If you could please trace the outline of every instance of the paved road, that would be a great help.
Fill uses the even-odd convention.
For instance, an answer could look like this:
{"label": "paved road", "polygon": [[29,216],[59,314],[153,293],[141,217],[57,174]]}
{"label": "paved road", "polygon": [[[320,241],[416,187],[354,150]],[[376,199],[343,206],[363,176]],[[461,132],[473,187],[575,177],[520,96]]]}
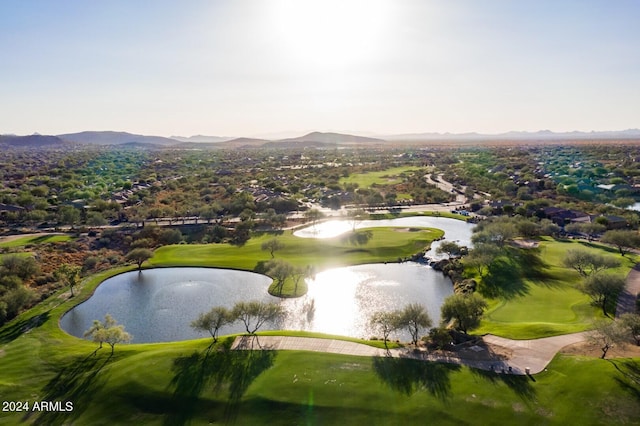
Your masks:
{"label": "paved road", "polygon": [[532,375],[543,371],[559,350],[568,345],[584,341],[586,333],[577,333],[572,334],[532,340],[513,340],[491,335],[487,335],[482,338],[487,344],[500,346],[512,350],[512,355],[509,359],[503,360],[499,359],[482,361],[463,359],[432,354],[425,351],[416,351],[412,349],[392,349],[388,351],[357,343],[330,339],[281,336],[261,336],[257,338],[249,336],[238,336],[231,347],[240,350],[244,349],[259,348],[269,350],[300,350],[372,357],[373,356],[386,356],[417,359],[427,361],[461,364],[480,369],[510,372],[519,375],[526,375],[527,367]]}

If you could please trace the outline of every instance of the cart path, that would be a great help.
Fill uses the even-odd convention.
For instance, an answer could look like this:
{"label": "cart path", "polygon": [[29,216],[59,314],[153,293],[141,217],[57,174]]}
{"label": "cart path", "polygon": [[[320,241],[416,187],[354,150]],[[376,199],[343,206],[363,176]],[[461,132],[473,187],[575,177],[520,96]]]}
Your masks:
{"label": "cart path", "polygon": [[513,340],[491,335],[487,335],[483,337],[485,343],[511,349],[512,355],[509,359],[481,360],[471,360],[428,353],[424,350],[417,350],[404,348],[387,350],[353,342],[330,339],[284,336],[237,336],[231,348],[240,350],[253,348],[267,350],[298,350],[370,357],[376,356],[381,357],[388,356],[400,358],[409,358],[427,361],[452,363],[480,369],[509,372],[519,375],[525,375],[527,367],[532,375],[543,371],[559,350],[565,346],[584,341],[586,337],[586,332],[530,340]]}
{"label": "cart path", "polygon": [[616,307],[615,317],[618,317],[625,313],[636,313],[636,303],[637,297],[640,292],[640,264],[636,264],[626,277],[626,284],[624,290],[619,295]]}

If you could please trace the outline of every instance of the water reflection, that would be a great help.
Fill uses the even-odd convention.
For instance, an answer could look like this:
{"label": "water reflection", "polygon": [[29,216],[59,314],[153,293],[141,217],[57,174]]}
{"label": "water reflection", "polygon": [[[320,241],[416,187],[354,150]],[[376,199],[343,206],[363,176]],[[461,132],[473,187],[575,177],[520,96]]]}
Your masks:
{"label": "water reflection", "polygon": [[[398,264],[375,264],[332,269],[318,273],[313,280],[307,280],[309,292],[305,297],[296,299],[278,299],[266,293],[271,280],[265,276],[248,272],[205,268],[160,268],[122,274],[108,279],[97,288],[93,296],[64,315],[61,320],[62,329],[80,338],[95,319],[102,319],[108,312],[131,333],[135,343],[185,340],[209,336],[191,329],[190,324],[198,315],[214,306],[232,307],[234,303],[243,300],[258,300],[282,303],[287,313],[287,318],[272,328],[313,331],[357,337],[369,337],[373,334],[367,322],[374,311],[398,309],[409,303],[424,304],[435,323],[439,316],[439,308],[443,299],[452,293],[452,286],[449,280],[427,266],[414,263]],[[221,329],[221,334],[244,332],[240,323]],[[400,333],[395,337],[409,340],[408,333]]]}
{"label": "water reflection", "polygon": [[[410,303],[419,303],[425,306],[434,323],[439,322],[439,310],[444,298],[453,293],[451,282],[441,274],[424,265],[410,262],[399,264],[375,264],[338,268],[318,273],[314,280],[308,280],[309,292],[302,298],[288,301],[287,309],[291,314],[285,325],[287,329],[296,329],[367,338],[375,334],[369,325],[369,319],[375,311],[400,309]],[[409,340],[409,334],[401,330],[392,337]],[[309,315],[309,306],[313,306],[313,313]]]}

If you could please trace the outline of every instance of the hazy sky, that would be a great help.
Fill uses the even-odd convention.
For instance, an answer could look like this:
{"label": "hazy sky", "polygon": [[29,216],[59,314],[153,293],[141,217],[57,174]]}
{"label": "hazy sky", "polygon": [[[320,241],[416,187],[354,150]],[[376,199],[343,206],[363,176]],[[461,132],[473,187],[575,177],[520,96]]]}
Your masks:
{"label": "hazy sky", "polygon": [[640,127],[640,1],[479,0],[368,0],[100,1],[0,0],[0,133],[56,134],[86,130],[115,130],[158,135],[210,135],[253,136],[285,131],[346,131],[384,134],[422,132],[468,132],[498,133],[513,130],[616,130]]}

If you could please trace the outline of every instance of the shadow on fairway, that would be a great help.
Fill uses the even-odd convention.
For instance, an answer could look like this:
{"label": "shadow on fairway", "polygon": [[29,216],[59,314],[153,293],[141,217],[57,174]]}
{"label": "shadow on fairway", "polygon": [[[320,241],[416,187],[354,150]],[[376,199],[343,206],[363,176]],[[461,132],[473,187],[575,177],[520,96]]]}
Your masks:
{"label": "shadow on fairway", "polygon": [[195,352],[187,356],[175,358],[172,369],[174,376],[169,386],[174,389],[171,407],[176,409],[166,420],[166,425],[186,424],[194,414],[194,409],[198,406],[200,396],[206,387],[210,387],[217,394],[224,389],[228,394],[228,402],[224,413],[225,423],[235,419],[240,401],[250,384],[264,371],[272,366],[276,355],[275,351],[259,349],[231,350],[233,339],[229,339],[216,346],[211,345],[205,352]]}
{"label": "shadow on fairway", "polygon": [[356,245],[356,246],[361,245],[365,245],[371,240],[373,236],[373,232],[369,230],[364,231],[360,231],[352,232],[348,234],[341,238],[341,242],[345,244]]}
{"label": "shadow on fairway", "polygon": [[46,322],[49,318],[49,311],[42,314],[33,316],[26,319],[16,320],[5,327],[3,329],[0,333],[0,344],[7,344],[14,340],[24,333],[40,326]]}
{"label": "shadow on fairway", "polygon": [[[43,401],[60,402],[64,410],[67,402],[73,403],[73,409],[69,411],[40,411],[34,424],[45,425],[70,424],[72,419],[78,418],[92,403],[94,397],[106,383],[106,377],[98,374],[112,358],[111,354],[104,356],[99,356],[95,352],[85,357],[75,357],[59,370],[56,376],[45,385],[42,391],[42,396],[37,399]],[[35,415],[33,409],[31,414]]]}
{"label": "shadow on fairway", "polygon": [[417,391],[423,389],[442,401],[446,400],[451,395],[451,386],[450,375],[452,372],[460,370],[461,366],[450,364],[426,362],[413,359],[403,358],[381,357],[374,357],[372,361],[374,370],[381,380],[391,388],[396,391],[409,396],[413,394]]}
{"label": "shadow on fairway", "polygon": [[471,369],[472,373],[484,379],[493,383],[503,383],[517,395],[525,401],[530,402],[535,401],[536,395],[536,391],[532,384],[532,381],[529,376],[524,375],[504,374],[478,369]]}
{"label": "shadow on fairway", "polygon": [[631,394],[636,400],[640,401],[640,363],[633,360],[608,360],[624,377],[615,377],[616,382],[620,385],[620,387]]}
{"label": "shadow on fairway", "polygon": [[479,289],[483,296],[493,298],[497,298],[510,299],[528,294],[529,290],[518,267],[511,260],[498,259],[489,266],[487,275],[483,278],[482,283]]}
{"label": "shadow on fairway", "polygon": [[496,298],[510,299],[521,296],[526,296],[529,292],[529,285],[524,280],[525,278],[537,284],[552,287],[556,285],[556,278],[548,272],[550,266],[546,264],[540,255],[540,250],[537,248],[528,248],[526,249],[507,249],[507,256],[497,259],[489,266],[487,275],[483,279],[480,291],[485,297]]}

